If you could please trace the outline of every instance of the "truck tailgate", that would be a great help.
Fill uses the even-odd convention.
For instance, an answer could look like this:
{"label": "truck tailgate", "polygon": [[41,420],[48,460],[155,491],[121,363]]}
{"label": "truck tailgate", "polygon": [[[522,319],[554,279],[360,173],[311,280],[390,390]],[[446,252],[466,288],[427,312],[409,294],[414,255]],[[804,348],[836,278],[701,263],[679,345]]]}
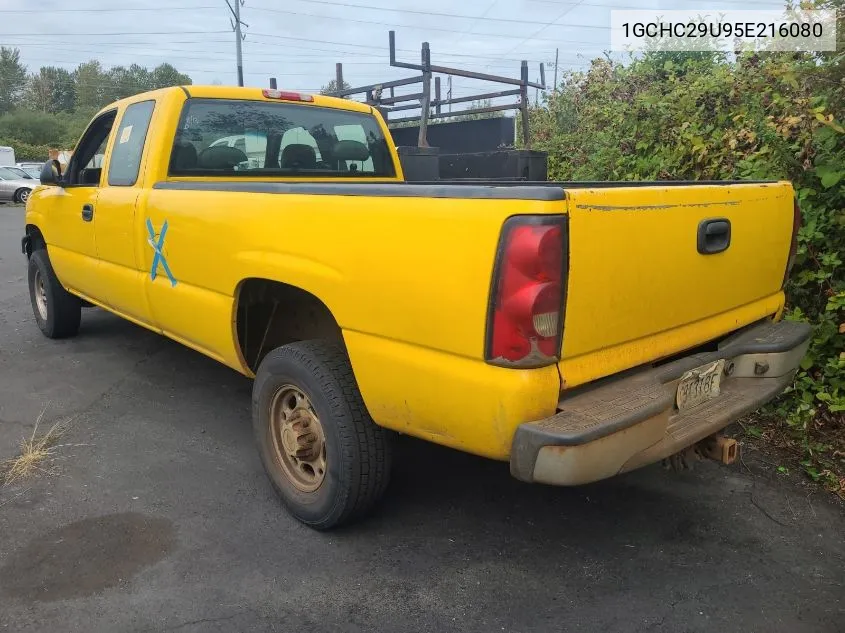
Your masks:
{"label": "truck tailgate", "polygon": [[[793,219],[793,191],[790,183],[777,183],[566,189],[569,218],[569,270],[560,371],[566,386],[573,386],[618,371],[658,359],[689,348],[775,312],[782,306],[781,288],[790,247]],[[709,220],[710,234],[703,249],[719,250],[726,221],[730,224],[730,243],[723,251],[710,254],[699,253],[699,228]]]}

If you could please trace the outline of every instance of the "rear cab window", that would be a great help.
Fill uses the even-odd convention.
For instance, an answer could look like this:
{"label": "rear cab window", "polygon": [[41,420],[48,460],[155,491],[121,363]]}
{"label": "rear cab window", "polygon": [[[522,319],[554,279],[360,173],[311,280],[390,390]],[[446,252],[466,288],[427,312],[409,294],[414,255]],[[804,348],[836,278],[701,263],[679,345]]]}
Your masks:
{"label": "rear cab window", "polygon": [[312,105],[241,100],[189,99],[184,106],[171,155],[169,174],[175,176],[304,177],[330,177],[383,178],[395,176],[395,169],[387,141],[375,117],[369,114]]}

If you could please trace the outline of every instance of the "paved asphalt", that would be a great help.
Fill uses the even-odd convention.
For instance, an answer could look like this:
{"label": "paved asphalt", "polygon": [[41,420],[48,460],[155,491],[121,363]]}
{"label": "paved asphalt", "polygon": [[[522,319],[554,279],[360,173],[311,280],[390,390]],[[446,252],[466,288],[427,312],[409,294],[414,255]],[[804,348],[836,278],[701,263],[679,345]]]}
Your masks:
{"label": "paved asphalt", "polygon": [[261,631],[502,631],[845,632],[845,515],[840,506],[755,467],[724,467],[708,462],[679,475],[655,466],[600,484],[574,489],[529,486],[511,479],[506,466],[408,439],[402,440],[394,478],[381,510],[364,524],[326,534],[313,532],[289,518],[275,498],[254,451],[249,420],[250,381],[196,353],[98,310],[85,310],[80,337],[59,343],[42,338],[32,319],[19,244],[24,209],[0,206],[0,458],[11,456],[46,404],[45,422],[75,416],[49,473],[0,490],[0,631],[101,632],[141,631],[222,632]]}

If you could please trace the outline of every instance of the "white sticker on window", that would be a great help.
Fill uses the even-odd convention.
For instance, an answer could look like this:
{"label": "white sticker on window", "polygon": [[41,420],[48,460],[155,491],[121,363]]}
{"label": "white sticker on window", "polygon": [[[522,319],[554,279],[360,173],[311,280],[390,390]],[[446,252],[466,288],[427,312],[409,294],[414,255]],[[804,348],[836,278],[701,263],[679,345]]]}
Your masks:
{"label": "white sticker on window", "polygon": [[123,144],[129,141],[133,127],[134,126],[130,125],[123,128],[121,132],[121,135],[119,140],[119,144]]}

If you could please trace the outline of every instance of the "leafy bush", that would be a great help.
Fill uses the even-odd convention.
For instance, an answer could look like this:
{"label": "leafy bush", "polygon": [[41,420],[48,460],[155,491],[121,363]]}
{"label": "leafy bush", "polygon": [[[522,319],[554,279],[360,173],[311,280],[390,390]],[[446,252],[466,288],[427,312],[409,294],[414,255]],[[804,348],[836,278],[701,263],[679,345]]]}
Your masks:
{"label": "leafy bush", "polygon": [[68,149],[73,148],[91,118],[85,113],[66,113],[50,114],[25,110],[17,110],[0,116],[0,145],[13,147],[17,161],[30,160],[47,161],[49,148]]}
{"label": "leafy bush", "polygon": [[749,53],[732,58],[716,53],[651,53],[625,64],[596,59],[587,72],[569,75],[541,107],[532,109],[530,123],[536,148],[548,151],[550,178],[565,180],[737,179],[788,179],[793,183],[804,218],[798,237],[798,253],[787,290],[787,318],[808,321],[815,327],[811,346],[793,385],[767,413],[769,437],[786,438],[780,444],[801,451],[803,468],[814,478],[841,492],[845,486],[845,291],[845,146],[843,54]]}

